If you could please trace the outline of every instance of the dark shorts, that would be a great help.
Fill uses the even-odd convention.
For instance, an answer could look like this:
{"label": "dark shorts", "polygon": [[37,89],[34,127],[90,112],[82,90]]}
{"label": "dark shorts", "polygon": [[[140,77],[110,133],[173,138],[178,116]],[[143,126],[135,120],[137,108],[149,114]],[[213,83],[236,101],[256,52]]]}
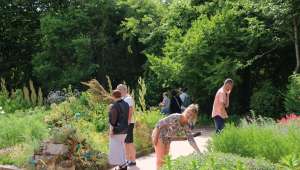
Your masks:
{"label": "dark shorts", "polygon": [[128,127],[127,135],[125,139],[125,143],[130,144],[128,143],[133,143],[133,135],[134,123],[130,123]]}

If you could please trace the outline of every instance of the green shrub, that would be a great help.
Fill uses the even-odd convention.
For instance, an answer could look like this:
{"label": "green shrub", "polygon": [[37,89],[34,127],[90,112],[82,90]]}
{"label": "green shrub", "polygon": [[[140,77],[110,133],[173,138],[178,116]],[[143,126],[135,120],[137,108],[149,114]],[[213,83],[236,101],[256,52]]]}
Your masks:
{"label": "green shrub", "polygon": [[37,141],[33,140],[35,141],[30,141],[26,143],[21,143],[9,148],[11,150],[8,152],[4,153],[0,153],[0,164],[6,164],[15,165],[21,168],[28,169],[32,169],[34,168],[29,168],[30,166],[28,163],[33,154],[35,149],[39,147],[39,141]]}
{"label": "green shrub", "polygon": [[149,110],[144,113],[138,112],[135,113],[136,118],[137,122],[140,122],[146,125],[148,128],[153,129],[158,121],[166,116],[163,115],[159,113],[161,112],[157,109],[152,109],[154,110]]}
{"label": "green shrub", "polygon": [[260,88],[256,89],[254,89],[254,92],[250,100],[250,108],[256,112],[258,114],[267,117],[273,117],[280,112],[279,109],[280,108],[279,103],[279,94],[278,90],[274,87],[270,81],[267,81],[263,83]]}
{"label": "green shrub", "polygon": [[287,125],[276,124],[275,122],[271,121],[261,120],[263,121],[255,121],[249,124],[244,120],[239,128],[232,125],[227,125],[224,130],[220,135],[215,135],[210,145],[210,149],[214,151],[228,153],[234,153],[245,157],[262,158],[267,159],[273,162],[277,163],[281,158],[291,154],[295,154],[300,153],[300,131],[299,127],[293,124]]}
{"label": "green shrub", "polygon": [[46,116],[46,120],[50,126],[62,126],[63,124],[67,124],[70,122],[83,119],[84,120],[90,122],[95,126],[97,131],[100,132],[104,131],[108,129],[108,105],[104,103],[100,103],[97,101],[95,101],[89,93],[82,93],[79,97],[79,98],[72,96],[70,97],[65,101],[57,105],[58,104],[52,104],[50,114]]}
{"label": "green shrub", "polygon": [[[33,141],[38,141],[48,136],[48,129],[47,125],[43,121],[43,111],[42,109],[39,113],[32,115],[28,114],[28,112],[26,116],[26,112],[27,111],[14,114],[4,115],[0,117],[0,149],[3,148],[13,146],[17,144],[26,143]],[[38,110],[31,110],[34,112],[38,112]]]}
{"label": "green shrub", "polygon": [[200,155],[194,154],[184,157],[180,157],[174,160],[167,160],[165,165],[162,170],[217,170],[272,170],[276,169],[276,166],[268,161],[260,159],[258,159],[244,158],[237,155],[232,154],[220,153],[207,153],[203,155]]}
{"label": "green shrub", "polygon": [[23,96],[23,92],[22,91],[18,89],[15,91],[14,91],[10,96],[8,92],[3,91],[3,90],[4,89],[0,90],[0,105],[5,113],[12,113],[16,111],[17,110],[22,110],[30,108],[32,106],[25,100],[24,100]]}
{"label": "green shrub", "polygon": [[290,77],[289,83],[287,89],[288,87],[287,94],[286,92],[284,103],[286,112],[291,113],[295,113],[300,114],[300,74],[295,74]]}
{"label": "green shrub", "polygon": [[136,117],[136,127],[134,132],[135,142],[134,141],[136,148],[138,156],[139,155],[144,155],[151,152],[152,150],[152,142],[151,137],[152,131],[154,128],[157,122],[165,116],[161,115],[159,110],[149,110],[144,113],[137,112],[135,113]]}
{"label": "green shrub", "polygon": [[44,108],[34,108],[36,109],[31,109],[23,111],[18,111],[13,114],[6,114],[0,116],[0,147],[4,152],[0,153],[0,164],[11,164],[16,165],[20,167],[23,167],[27,165],[30,158],[33,154],[35,148],[38,148],[39,142],[49,136],[48,126],[43,120],[45,112]]}

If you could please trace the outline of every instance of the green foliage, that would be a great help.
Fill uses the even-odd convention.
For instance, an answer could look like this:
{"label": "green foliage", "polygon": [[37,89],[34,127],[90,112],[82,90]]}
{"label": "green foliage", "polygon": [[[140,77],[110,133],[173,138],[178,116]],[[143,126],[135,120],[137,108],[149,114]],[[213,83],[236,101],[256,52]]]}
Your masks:
{"label": "green foliage", "polygon": [[45,139],[49,136],[49,132],[47,124],[43,120],[45,112],[45,108],[40,108],[38,107],[34,109],[30,109],[22,111],[18,111],[13,114],[11,113],[3,115],[0,115],[0,129],[1,127],[0,136],[0,164],[11,164],[15,165],[19,167],[23,167],[27,165],[29,158],[33,155],[34,149],[38,148],[39,142]]}
{"label": "green foliage", "polygon": [[35,106],[37,103],[37,94],[33,83],[31,79],[29,82],[29,85],[31,93],[30,100],[31,98],[31,103]]}
{"label": "green foliage", "polygon": [[287,167],[288,170],[293,170],[297,169],[296,170],[300,169],[300,159],[298,155],[292,154],[290,155],[288,155],[282,158],[280,162],[281,165]]}
{"label": "green foliage", "polygon": [[109,89],[109,93],[113,94],[112,93],[113,89],[112,87],[112,83],[111,80],[109,76],[106,76],[108,84]]}
{"label": "green foliage", "polygon": [[147,110],[147,111],[143,113],[139,112],[136,113],[136,117],[137,121],[142,123],[146,125],[149,129],[154,129],[156,124],[160,119],[164,118],[164,117],[161,113],[160,115],[160,110],[158,109],[155,109],[151,110]]}
{"label": "green foliage", "polygon": [[285,96],[285,100],[284,103],[286,112],[291,113],[296,113],[300,114],[300,76],[299,74],[295,74],[290,77],[290,80],[287,88],[287,92]]}
{"label": "green foliage", "polygon": [[288,155],[294,154],[298,154],[300,151],[299,143],[300,135],[299,126],[293,125],[281,125],[269,120],[265,120],[260,118],[258,120],[254,120],[252,123],[248,123],[244,120],[239,128],[232,125],[227,125],[222,133],[213,137],[213,140],[210,147],[214,151],[228,153],[232,153],[247,157],[260,158],[267,159],[275,163],[277,163],[283,158]]}
{"label": "green foliage", "polygon": [[[230,1],[232,0],[221,1],[215,0],[215,1],[196,3],[193,1],[181,1],[177,0],[165,2],[164,4],[154,1],[143,1],[143,2],[132,0],[130,1],[123,1],[132,11],[127,19],[123,22],[121,31],[125,37],[133,38],[138,37],[140,42],[146,46],[144,51],[148,59],[147,67],[148,69],[145,74],[148,88],[148,94],[147,98],[150,104],[156,104],[163,89],[181,86],[188,87],[193,96],[203,107],[205,112],[210,112],[211,107],[204,107],[212,104],[211,100],[206,100],[213,97],[218,87],[221,86],[224,79],[230,77],[234,79],[236,88],[234,93],[244,97],[234,98],[232,104],[234,105],[232,111],[241,113],[249,111],[249,100],[252,95],[251,91],[256,92],[251,88],[256,88],[256,83],[261,84],[265,79],[269,79],[274,82],[278,82],[277,87],[281,88],[285,86],[286,77],[292,72],[292,69],[282,70],[279,63],[283,63],[292,66],[292,55],[288,55],[289,59],[279,56],[287,54],[281,50],[288,48],[293,51],[289,44],[289,38],[281,34],[276,34],[284,29],[274,26],[284,20],[280,17],[270,17],[275,15],[271,9],[278,10],[277,6],[267,0],[258,3],[252,0]],[[284,3],[285,6],[293,5],[291,1]],[[150,17],[152,20],[147,20],[143,17]],[[284,79],[274,75],[283,75]],[[255,86],[250,86],[251,82],[255,82]],[[149,10],[149,5],[153,8]],[[271,12],[268,14],[266,9]]]}
{"label": "green foliage", "polygon": [[12,147],[8,148],[8,152],[2,153],[0,153],[0,163],[6,165],[15,165],[22,168],[28,169],[32,169],[34,168],[29,165],[28,164],[28,160],[32,157],[34,150],[38,148],[39,146],[39,141],[26,141],[26,143],[24,143],[18,144]]}
{"label": "green foliage", "polygon": [[[21,111],[14,114],[2,115],[1,114],[0,125],[1,130],[0,135],[0,148],[3,148],[13,146],[17,144],[26,143],[34,141],[38,141],[48,136],[48,130],[47,125],[43,122],[44,110],[43,108],[39,109],[40,108],[35,108],[37,109],[31,110]],[[32,115],[31,116],[32,113],[36,113]]]}
{"label": "green foliage", "polygon": [[135,113],[136,121],[136,125],[134,133],[135,143],[136,149],[139,155],[142,155],[153,152],[152,151],[152,142],[151,137],[152,131],[154,128],[157,122],[165,116],[161,115],[159,110],[148,110],[148,111],[141,113],[143,112],[139,112]]}
{"label": "green foliage", "polygon": [[233,154],[223,153],[217,153],[211,152],[213,153],[206,153],[202,155],[193,154],[185,157],[180,157],[176,159],[171,161],[169,159],[168,164],[166,164],[163,168],[163,170],[175,169],[198,170],[208,170],[206,169],[213,170],[258,170],[256,169],[265,170],[272,170],[276,169],[277,166],[273,164],[268,161],[260,159],[254,159],[241,157],[237,155]]}
{"label": "green foliage", "polygon": [[7,89],[6,88],[6,83],[4,79],[1,79],[0,99],[0,107],[2,108],[3,114],[6,113],[12,113],[16,111],[16,110],[25,109],[31,107],[30,103],[26,100],[24,99],[22,90],[18,89],[9,93]]}
{"label": "green foliage", "polygon": [[23,92],[24,98],[28,105],[30,102],[31,102],[29,89],[27,88],[29,87],[25,86],[23,88]]}
{"label": "green foliage", "polygon": [[1,22],[0,27],[1,32],[0,33],[1,40],[0,49],[0,77],[6,78],[9,89],[13,89],[20,88],[26,82],[31,78],[32,69],[31,60],[33,55],[37,52],[40,35],[37,33],[40,25],[39,21],[40,17],[40,10],[37,10],[38,8],[46,10],[46,6],[42,5],[47,3],[50,1],[39,1],[21,0],[23,1],[16,0],[12,0],[6,2],[2,1],[0,7],[0,18]]}
{"label": "green foliage", "polygon": [[259,89],[254,89],[254,92],[252,96],[251,97],[250,104],[250,108],[255,111],[256,114],[261,115],[265,117],[274,117],[278,116],[280,111],[279,108],[281,107],[280,105],[278,88],[277,90],[270,81],[267,81],[263,83]]}
{"label": "green foliage", "polygon": [[141,111],[144,112],[146,111],[146,104],[145,97],[147,90],[144,79],[142,79],[141,76],[138,80],[139,89],[138,90],[138,96],[139,104],[141,108]]}
{"label": "green foliage", "polygon": [[57,126],[59,127],[72,122],[76,120],[81,120],[86,121],[92,124],[96,127],[96,129],[98,132],[106,130],[108,127],[108,123],[107,113],[108,115],[107,105],[103,103],[99,104],[98,101],[94,100],[93,96],[89,93],[85,92],[84,91],[79,98],[77,98],[73,96],[70,97],[65,101],[58,105],[54,104],[51,105],[51,113],[45,118],[48,123],[53,126]]}
{"label": "green foliage", "polygon": [[44,101],[43,102],[44,98],[43,100],[43,94],[41,88],[39,88],[38,91],[38,97],[37,102],[38,106],[42,106]]}
{"label": "green foliage", "polygon": [[116,5],[116,1],[106,1],[90,0],[88,1],[76,1],[68,3],[64,10],[53,11],[49,12],[42,16],[40,20],[41,24],[41,40],[40,38],[41,50],[32,58],[33,73],[45,89],[63,88],[70,84],[75,85],[79,82],[96,76],[101,83],[106,83],[105,76],[109,75],[114,78],[113,82],[116,83],[123,80],[130,82],[129,80],[136,80],[141,71],[141,66],[146,58],[137,52],[138,45],[131,48],[131,51],[128,51],[127,44],[117,32],[121,23],[125,9],[120,8]]}
{"label": "green foliage", "polygon": [[[43,35],[42,42],[44,51],[40,52],[33,58],[34,72],[35,74],[43,84],[43,86],[47,88],[54,87],[59,87],[61,88],[73,83],[78,82],[94,74],[98,66],[97,64],[93,63],[93,57],[90,49],[92,48],[91,39],[80,31],[80,26],[89,26],[87,13],[85,15],[79,10],[73,9],[67,14],[63,14],[59,17],[48,15],[41,19],[41,31]],[[69,31],[79,29],[78,32],[74,31],[72,36]],[[70,34],[67,36],[63,35]]]}

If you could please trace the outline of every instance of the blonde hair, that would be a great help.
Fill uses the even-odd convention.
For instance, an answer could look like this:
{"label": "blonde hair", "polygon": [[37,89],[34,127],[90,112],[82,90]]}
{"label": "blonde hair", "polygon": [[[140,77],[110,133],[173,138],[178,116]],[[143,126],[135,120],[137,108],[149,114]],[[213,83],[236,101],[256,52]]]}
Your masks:
{"label": "blonde hair", "polygon": [[198,104],[191,104],[185,109],[184,113],[189,110],[191,110],[194,114],[193,118],[190,120],[189,119],[189,123],[195,124],[196,123],[198,114],[199,108]]}

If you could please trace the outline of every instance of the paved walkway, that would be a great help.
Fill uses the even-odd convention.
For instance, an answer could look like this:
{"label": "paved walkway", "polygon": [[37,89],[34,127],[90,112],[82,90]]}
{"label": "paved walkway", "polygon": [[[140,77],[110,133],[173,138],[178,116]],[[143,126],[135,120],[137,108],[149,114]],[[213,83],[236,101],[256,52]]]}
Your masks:
{"label": "paved walkway", "polygon": [[[193,148],[191,147],[187,141],[175,141],[171,143],[170,154],[172,159],[174,159],[180,156],[185,156],[190,154],[194,152]],[[151,154],[147,156],[141,157],[136,160],[137,166],[133,166],[128,168],[130,170],[155,170],[155,162],[156,162],[154,153]],[[202,135],[195,138],[196,141],[198,146],[201,151],[201,152],[206,151],[207,147],[207,143],[209,139],[210,139],[213,132],[213,130],[211,129],[200,129],[202,133]]]}

